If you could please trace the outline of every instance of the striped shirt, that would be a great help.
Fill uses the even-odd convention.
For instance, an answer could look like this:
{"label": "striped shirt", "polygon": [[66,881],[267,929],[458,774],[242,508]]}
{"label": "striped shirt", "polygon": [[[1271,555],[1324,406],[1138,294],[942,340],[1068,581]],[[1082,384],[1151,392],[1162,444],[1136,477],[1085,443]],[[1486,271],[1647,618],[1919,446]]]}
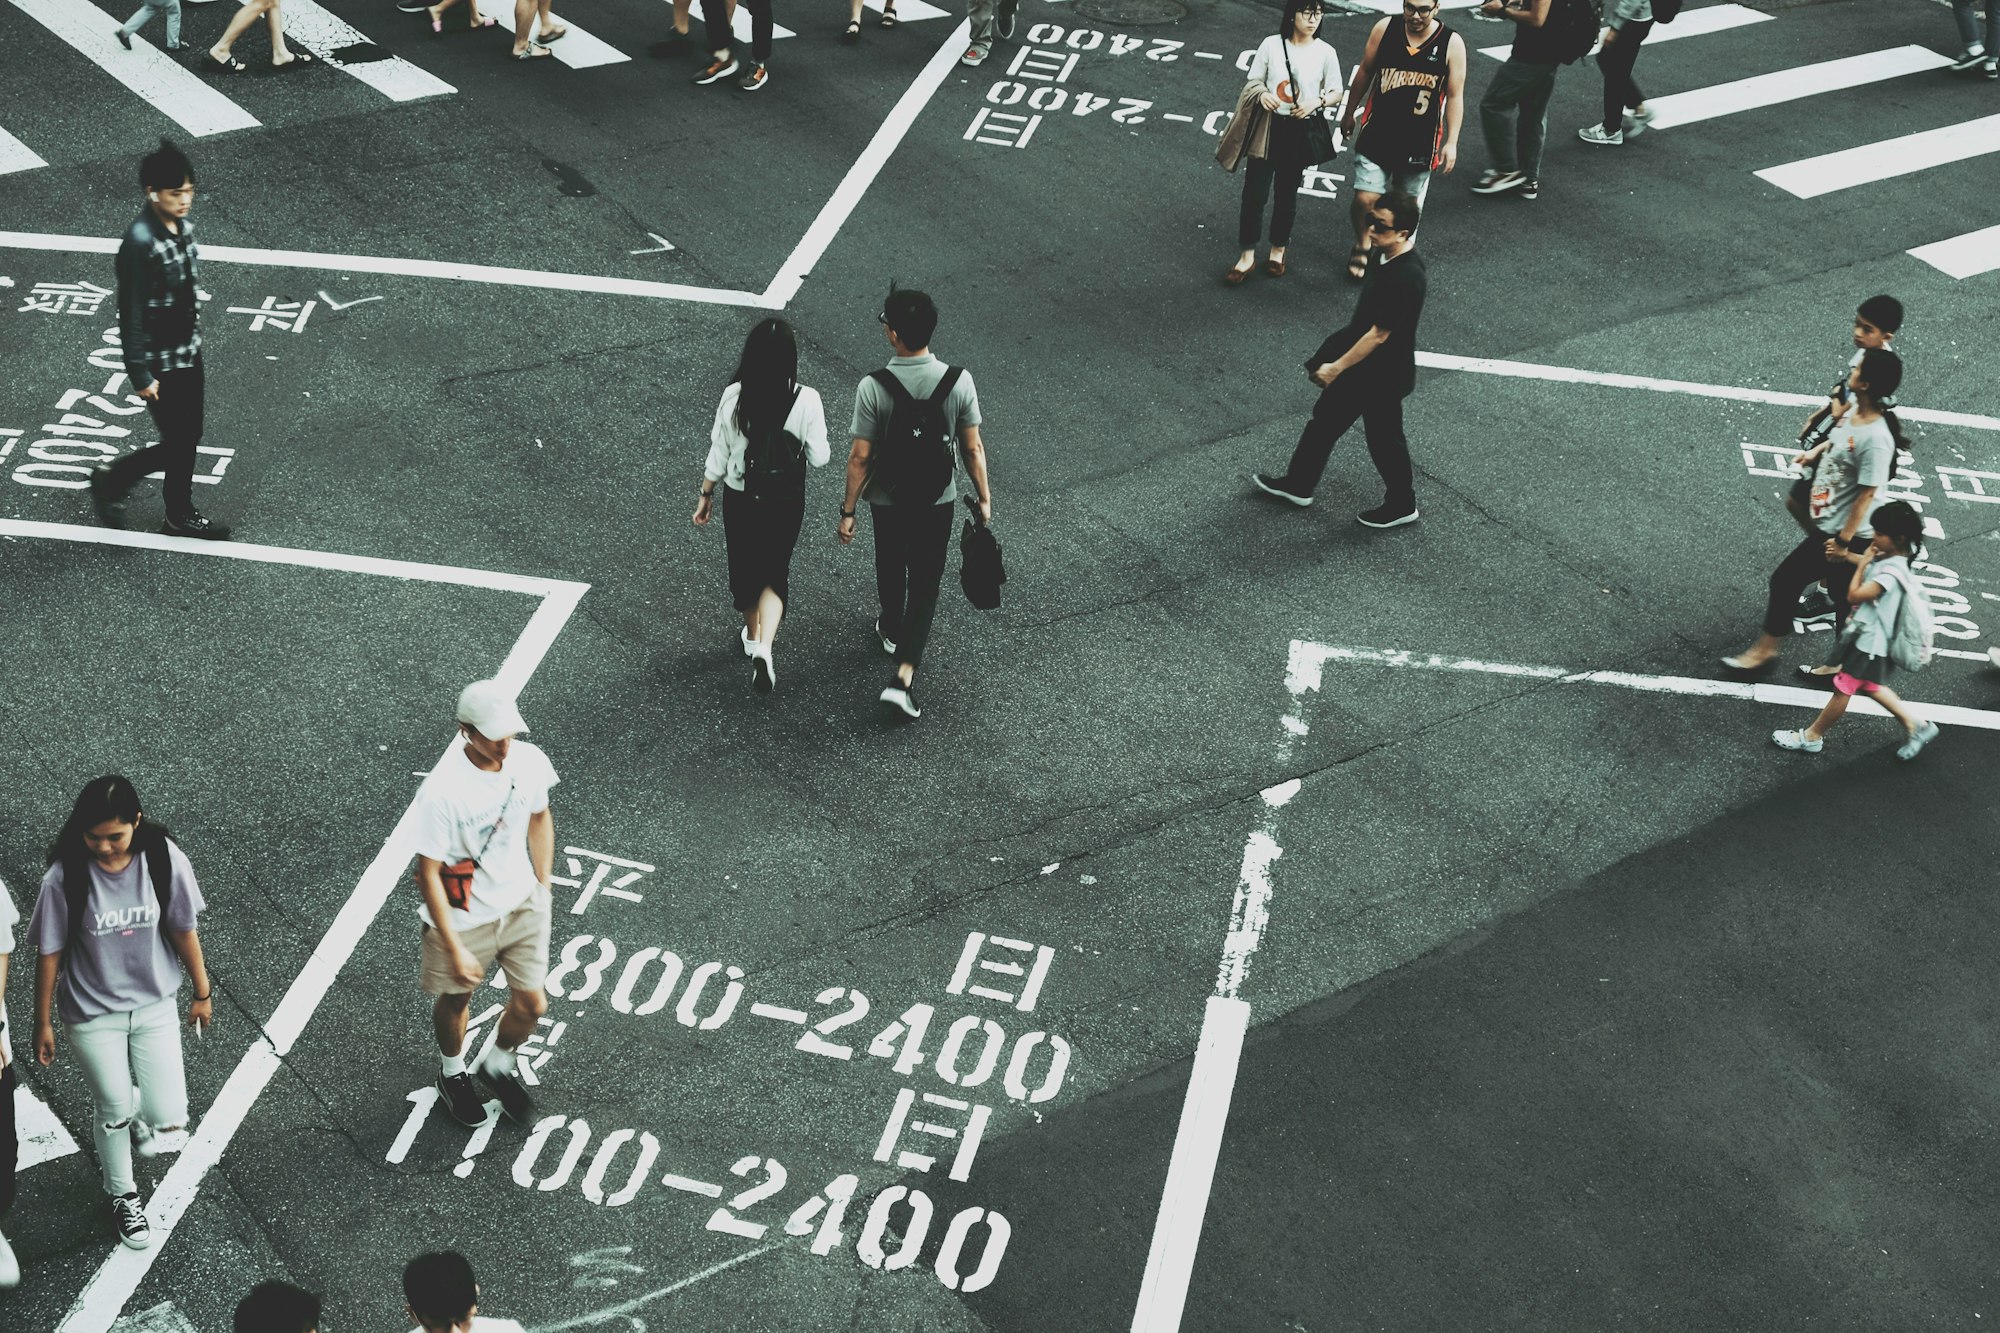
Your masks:
{"label": "striped shirt", "polygon": [[126,232],[116,256],[119,319],[124,361],[134,389],[144,389],[166,372],[192,368],[201,348],[196,287],[198,256],[191,219],[179,219],[179,233],[169,231],[149,208],[138,216]]}

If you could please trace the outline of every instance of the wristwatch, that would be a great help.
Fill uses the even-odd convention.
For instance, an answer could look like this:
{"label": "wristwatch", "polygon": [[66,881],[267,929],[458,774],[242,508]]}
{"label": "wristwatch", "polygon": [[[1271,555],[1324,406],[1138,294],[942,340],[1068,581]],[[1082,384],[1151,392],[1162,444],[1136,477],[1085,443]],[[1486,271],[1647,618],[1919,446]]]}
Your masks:
{"label": "wristwatch", "polygon": [[856,517],[856,510],[842,509],[839,516],[843,519],[850,519]]}

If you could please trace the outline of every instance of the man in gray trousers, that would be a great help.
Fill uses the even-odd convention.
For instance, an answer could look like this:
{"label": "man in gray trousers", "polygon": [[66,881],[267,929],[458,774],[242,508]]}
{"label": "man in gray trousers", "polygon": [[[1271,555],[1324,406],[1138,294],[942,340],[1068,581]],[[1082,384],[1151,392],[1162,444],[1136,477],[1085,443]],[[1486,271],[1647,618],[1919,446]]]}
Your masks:
{"label": "man in gray trousers", "polygon": [[1538,199],[1541,160],[1546,137],[1548,108],[1561,60],[1557,35],[1548,24],[1553,0],[1488,0],[1478,12],[1489,17],[1503,17],[1516,23],[1515,38],[1510,54],[1494,78],[1480,105],[1482,128],[1491,165],[1472,189],[1475,194],[1492,195],[1518,189],[1523,199]]}
{"label": "man in gray trousers", "polygon": [[970,47],[961,58],[962,65],[978,66],[987,59],[995,36],[1003,40],[1011,40],[1015,31],[1019,0],[968,0],[968,16],[970,27]]}

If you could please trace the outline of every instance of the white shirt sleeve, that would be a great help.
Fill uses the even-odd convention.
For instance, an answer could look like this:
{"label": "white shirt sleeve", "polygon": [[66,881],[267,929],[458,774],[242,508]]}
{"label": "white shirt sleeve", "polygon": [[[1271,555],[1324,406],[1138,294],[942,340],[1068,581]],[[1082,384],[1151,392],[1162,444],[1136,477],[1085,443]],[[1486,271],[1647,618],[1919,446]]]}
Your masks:
{"label": "white shirt sleeve", "polygon": [[739,389],[733,382],[724,391],[717,408],[711,431],[711,445],[704,468],[704,480],[711,482],[721,481],[731,474],[732,438],[735,434],[733,417]]}
{"label": "white shirt sleeve", "polygon": [[1283,65],[1278,52],[1278,44],[1282,39],[1274,35],[1261,42],[1248,72],[1248,81],[1260,84],[1270,95],[1276,96],[1277,84],[1281,80]]}
{"label": "white shirt sleeve", "polygon": [[812,468],[824,466],[830,461],[831,451],[823,404],[816,390],[807,387],[801,389],[797,412],[800,437],[807,448],[807,461]]}

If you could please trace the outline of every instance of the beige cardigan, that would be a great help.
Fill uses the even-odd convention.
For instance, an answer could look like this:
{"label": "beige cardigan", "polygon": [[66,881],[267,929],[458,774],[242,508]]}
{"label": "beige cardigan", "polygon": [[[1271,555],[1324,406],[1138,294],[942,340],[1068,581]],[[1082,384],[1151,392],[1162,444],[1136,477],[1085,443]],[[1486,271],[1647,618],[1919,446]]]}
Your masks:
{"label": "beige cardigan", "polygon": [[1265,89],[1259,82],[1251,81],[1246,83],[1240,94],[1231,120],[1221,136],[1215,152],[1216,160],[1232,174],[1243,157],[1259,158],[1268,157],[1271,116],[1258,102]]}

